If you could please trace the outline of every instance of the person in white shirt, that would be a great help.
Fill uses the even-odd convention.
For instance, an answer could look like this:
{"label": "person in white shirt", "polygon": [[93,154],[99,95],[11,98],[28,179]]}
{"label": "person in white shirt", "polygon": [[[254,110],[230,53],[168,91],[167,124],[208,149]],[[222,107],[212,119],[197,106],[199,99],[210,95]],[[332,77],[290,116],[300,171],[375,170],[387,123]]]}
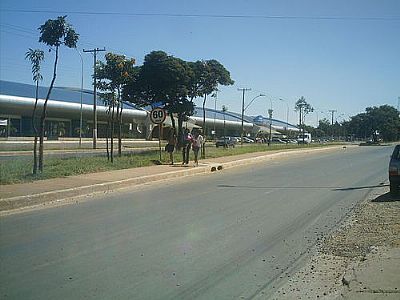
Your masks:
{"label": "person in white shirt", "polygon": [[201,148],[204,141],[204,139],[202,135],[201,135],[199,131],[197,131],[193,134],[192,147],[194,154],[194,160],[195,166],[198,166],[198,155],[200,148]]}

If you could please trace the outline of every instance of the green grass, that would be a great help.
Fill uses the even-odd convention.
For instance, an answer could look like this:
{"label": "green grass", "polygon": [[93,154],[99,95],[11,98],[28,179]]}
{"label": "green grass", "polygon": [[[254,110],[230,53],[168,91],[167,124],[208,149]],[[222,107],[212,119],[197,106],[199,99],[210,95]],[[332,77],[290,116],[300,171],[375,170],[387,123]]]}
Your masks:
{"label": "green grass", "polygon": [[[44,179],[64,177],[74,175],[98,172],[131,168],[154,165],[159,163],[159,151],[149,151],[141,154],[127,154],[120,157],[115,156],[114,163],[108,162],[106,157],[56,158],[45,158],[44,165],[44,173],[34,176],[32,174],[32,157],[23,158],[16,160],[8,160],[0,162],[0,185],[18,183]],[[320,147],[325,146],[319,144],[302,146],[296,145],[272,145],[269,147],[264,144],[256,144],[252,145],[238,145],[234,148],[224,149],[210,146],[206,148],[206,158],[213,158],[236,155],[247,153],[270,151],[285,149],[292,149],[316,147]],[[181,151],[174,152],[174,159],[176,163],[182,162]],[[162,151],[162,163],[168,163],[168,154]],[[193,159],[193,153],[191,150],[189,158]]]}

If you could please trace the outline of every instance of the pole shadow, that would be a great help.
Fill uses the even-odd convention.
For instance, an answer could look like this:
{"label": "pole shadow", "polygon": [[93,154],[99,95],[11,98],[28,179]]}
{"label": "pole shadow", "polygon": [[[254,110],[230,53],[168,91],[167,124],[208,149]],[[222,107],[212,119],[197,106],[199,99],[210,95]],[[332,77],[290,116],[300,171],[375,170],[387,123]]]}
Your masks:
{"label": "pole shadow", "polygon": [[333,190],[335,191],[350,191],[354,190],[369,189],[373,188],[389,186],[389,184],[379,184],[377,185],[361,186],[357,187],[353,187],[337,188]]}
{"label": "pole shadow", "polygon": [[219,188],[227,188],[248,189],[327,189],[333,191],[349,191],[375,188],[389,186],[388,184],[380,183],[380,184],[364,186],[350,187],[344,187],[322,186],[258,186],[240,185],[236,185],[220,184],[216,186]]}

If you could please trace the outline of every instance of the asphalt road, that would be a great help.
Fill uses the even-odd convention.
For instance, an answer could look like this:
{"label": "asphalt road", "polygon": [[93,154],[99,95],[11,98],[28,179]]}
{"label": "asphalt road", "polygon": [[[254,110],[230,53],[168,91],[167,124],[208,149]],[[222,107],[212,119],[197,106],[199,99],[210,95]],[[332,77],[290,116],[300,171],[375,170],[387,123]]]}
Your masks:
{"label": "asphalt road", "polygon": [[196,177],[107,194],[76,204],[8,216],[0,218],[0,298],[7,299],[251,299],[266,298],[288,279],[298,267],[302,266],[315,245],[346,216],[354,205],[386,180],[388,160],[392,147],[357,147],[326,153],[312,154],[301,158],[278,160],[247,167],[228,170],[210,175]]}

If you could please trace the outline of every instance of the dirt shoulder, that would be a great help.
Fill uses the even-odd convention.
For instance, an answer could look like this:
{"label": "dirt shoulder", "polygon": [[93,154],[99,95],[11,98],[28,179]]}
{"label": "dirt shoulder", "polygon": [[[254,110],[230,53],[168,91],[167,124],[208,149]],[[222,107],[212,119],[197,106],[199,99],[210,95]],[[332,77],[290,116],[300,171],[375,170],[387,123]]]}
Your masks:
{"label": "dirt shoulder", "polygon": [[373,190],[367,198],[357,206],[353,213],[340,228],[324,240],[322,244],[318,246],[318,251],[305,266],[292,277],[288,283],[283,286],[273,295],[272,299],[400,299],[400,196],[392,197],[388,194],[390,188],[386,185]]}

